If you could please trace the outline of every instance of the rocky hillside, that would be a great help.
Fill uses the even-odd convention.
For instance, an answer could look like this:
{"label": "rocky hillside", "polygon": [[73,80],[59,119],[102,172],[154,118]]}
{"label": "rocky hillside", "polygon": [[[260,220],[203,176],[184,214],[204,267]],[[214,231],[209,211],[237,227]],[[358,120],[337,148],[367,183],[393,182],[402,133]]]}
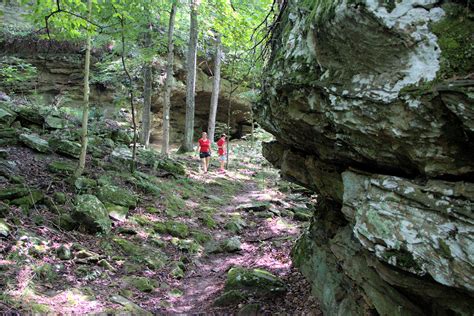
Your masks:
{"label": "rocky hillside", "polygon": [[209,173],[198,172],[199,160],[185,155],[165,159],[152,150],[138,150],[138,169],[132,174],[128,167],[131,158],[130,141],[126,120],[94,120],[90,122],[87,168],[81,177],[73,177],[79,151],[79,118],[52,107],[40,107],[26,103],[0,102],[0,314],[68,314],[129,313],[142,315],[210,312],[245,315],[259,313],[293,312],[296,305],[300,313],[320,314],[317,302],[309,294],[309,285],[291,265],[290,250],[302,227],[306,227],[312,213],[306,203],[312,193],[289,183],[278,181],[277,171],[270,167],[259,154],[260,150],[243,141],[239,144],[232,142],[231,168],[224,174],[217,173],[218,163],[215,159]]}
{"label": "rocky hillside", "polygon": [[327,315],[359,315],[373,313],[384,315],[472,314],[474,303],[474,216],[472,206],[474,199],[474,118],[473,113],[474,68],[472,44],[474,27],[473,14],[466,2],[426,0],[414,1],[320,1],[288,0],[273,36],[271,58],[266,70],[262,100],[256,109],[262,126],[276,136],[277,140],[264,146],[264,155],[289,179],[316,191],[319,197],[318,206],[310,230],[300,239],[293,253],[296,263],[313,285],[313,293],[318,296]]}

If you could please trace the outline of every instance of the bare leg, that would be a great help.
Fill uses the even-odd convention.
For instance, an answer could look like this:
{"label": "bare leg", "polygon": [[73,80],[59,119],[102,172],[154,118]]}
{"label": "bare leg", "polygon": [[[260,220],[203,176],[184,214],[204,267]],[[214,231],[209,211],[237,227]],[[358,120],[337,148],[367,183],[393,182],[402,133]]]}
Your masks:
{"label": "bare leg", "polygon": [[220,159],[220,168],[223,172],[224,170],[224,160]]}
{"label": "bare leg", "polygon": [[208,158],[203,158],[201,159],[202,163],[203,171],[206,172],[207,172],[207,168],[206,159]]}
{"label": "bare leg", "polygon": [[206,157],[205,161],[206,159],[206,172],[208,170],[210,159],[210,157]]}

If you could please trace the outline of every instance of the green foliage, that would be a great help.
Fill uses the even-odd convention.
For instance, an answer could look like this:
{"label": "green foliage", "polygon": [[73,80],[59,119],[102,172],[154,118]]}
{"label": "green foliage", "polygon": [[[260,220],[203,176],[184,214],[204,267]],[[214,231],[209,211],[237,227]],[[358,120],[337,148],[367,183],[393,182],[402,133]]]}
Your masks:
{"label": "green foliage", "polygon": [[441,66],[439,78],[444,79],[454,76],[463,76],[469,74],[474,68],[474,43],[472,40],[472,31],[474,28],[474,21],[469,16],[470,10],[454,3],[448,3],[443,6],[446,12],[446,18],[431,25],[431,29],[438,37],[438,43],[441,49]]}
{"label": "green foliage", "polygon": [[32,80],[36,78],[37,72],[37,68],[31,64],[27,63],[20,59],[15,57],[5,57],[0,60],[0,84],[4,86],[11,86],[23,82]]}

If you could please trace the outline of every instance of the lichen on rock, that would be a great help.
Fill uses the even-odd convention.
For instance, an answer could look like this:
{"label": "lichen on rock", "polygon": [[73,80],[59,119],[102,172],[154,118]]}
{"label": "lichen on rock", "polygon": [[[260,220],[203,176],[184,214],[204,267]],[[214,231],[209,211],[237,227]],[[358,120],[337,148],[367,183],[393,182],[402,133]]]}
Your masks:
{"label": "lichen on rock", "polygon": [[324,1],[288,0],[272,35],[271,52],[265,71],[261,98],[255,107],[257,121],[277,139],[263,146],[263,155],[275,166],[281,169],[283,177],[318,192],[318,202],[309,231],[301,237],[293,252],[294,262],[313,283],[313,292],[320,300],[324,312],[329,315],[366,313],[414,315],[428,313],[472,314],[474,285],[472,261],[474,224],[472,220],[474,153],[473,81],[468,75],[472,70],[472,9],[450,1],[421,0],[417,1]]}

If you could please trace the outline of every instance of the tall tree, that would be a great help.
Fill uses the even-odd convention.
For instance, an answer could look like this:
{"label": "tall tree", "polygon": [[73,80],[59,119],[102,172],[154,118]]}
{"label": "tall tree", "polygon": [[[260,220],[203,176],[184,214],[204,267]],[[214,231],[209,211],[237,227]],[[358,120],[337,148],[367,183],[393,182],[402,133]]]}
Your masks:
{"label": "tall tree", "polygon": [[[151,107],[152,87],[152,83],[153,79],[152,74],[152,58],[147,58],[144,62],[144,69],[143,67],[144,75],[144,103],[142,117],[142,125],[141,142],[145,147],[149,146],[150,133],[151,129]],[[148,26],[148,30],[145,34],[144,47],[149,48],[152,44],[152,34],[151,34],[153,27],[151,23]]]}
{"label": "tall tree", "polygon": [[162,154],[168,155],[169,151],[170,120],[171,96],[171,90],[173,82],[173,74],[174,52],[174,44],[173,40],[175,19],[177,8],[177,1],[173,1],[171,9],[169,21],[168,36],[168,51],[166,73],[164,98],[163,111],[163,131],[162,150]]}
{"label": "tall tree", "polygon": [[190,0],[190,29],[188,49],[187,62],[186,98],[186,110],[185,127],[183,144],[180,149],[181,152],[189,152],[193,150],[194,123],[195,101],[195,92],[197,47],[198,27],[198,23],[197,19],[198,13],[198,0]]}
{"label": "tall tree", "polygon": [[[76,177],[81,175],[85,167],[85,163],[87,151],[88,141],[88,127],[89,105],[89,101],[90,89],[89,85],[90,65],[91,43],[91,35],[88,29],[86,44],[86,52],[85,57],[84,76],[83,99],[82,129],[81,130],[81,149],[79,161],[75,174]],[[91,20],[92,14],[92,0],[88,0],[88,20]]]}
{"label": "tall tree", "polygon": [[210,110],[208,126],[208,138],[214,143],[214,138],[216,118],[217,109],[219,96],[220,86],[220,79],[222,52],[221,39],[221,35],[217,32],[216,41],[216,49],[214,65],[214,71],[213,86],[211,98]]}

